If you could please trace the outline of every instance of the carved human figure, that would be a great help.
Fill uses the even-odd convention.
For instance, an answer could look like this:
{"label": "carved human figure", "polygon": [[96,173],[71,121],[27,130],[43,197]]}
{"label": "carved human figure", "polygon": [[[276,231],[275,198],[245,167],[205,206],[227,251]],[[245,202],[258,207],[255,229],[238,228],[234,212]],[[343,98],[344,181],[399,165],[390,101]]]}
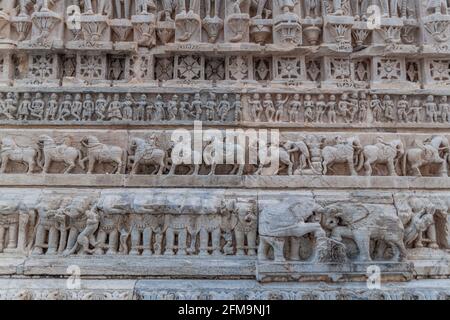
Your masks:
{"label": "carved human figure", "polygon": [[194,10],[197,8],[197,1],[199,0],[178,0],[178,7],[181,12],[179,13],[182,15],[187,15],[191,16],[195,14]]}
{"label": "carved human figure", "polygon": [[129,174],[136,174],[138,169],[140,165],[150,165],[154,166],[154,170],[151,174],[155,173],[158,175],[162,175],[163,171],[165,168],[167,159],[166,158],[166,151],[158,147],[158,139],[155,135],[146,140],[138,138],[131,139],[129,146],[129,152],[128,161],[132,161],[132,166]]}
{"label": "carved human figure", "polygon": [[365,21],[367,20],[367,13],[368,7],[370,0],[352,0],[352,6],[354,14],[355,19],[358,21],[360,20]]}
{"label": "carved human figure", "polygon": [[296,0],[277,0],[277,3],[283,13],[289,13],[294,11],[295,3],[296,5]]}
{"label": "carved human figure", "polygon": [[383,100],[383,104],[385,120],[386,120],[389,122],[394,122],[395,120],[395,109],[394,102],[389,95],[385,95]]}
{"label": "carved human figure", "polygon": [[5,104],[5,106],[3,110],[3,114],[10,120],[14,119],[16,115],[17,111],[17,99],[13,92],[8,92],[6,96],[6,98],[4,102]]}
{"label": "carved human figure", "polygon": [[188,120],[195,115],[192,114],[191,109],[192,107],[190,102],[190,98],[188,94],[184,94],[179,104],[179,108],[180,120]]}
{"label": "carved human figure", "polygon": [[173,97],[169,101],[167,105],[167,109],[168,119],[170,121],[177,120],[178,110],[178,96],[176,95],[171,96]]}
{"label": "carved human figure", "polygon": [[262,105],[261,104],[260,98],[258,93],[255,93],[252,98],[248,97],[248,101],[250,112],[251,119],[256,122],[262,121],[261,120],[261,113],[263,109]]}
{"label": "carved human figure", "polygon": [[359,100],[358,104],[359,102],[358,113],[359,111],[358,117],[358,121],[361,123],[366,123],[367,121],[368,112],[369,108],[369,101],[368,101],[366,93],[362,92],[360,94]]}
{"label": "carved human figure", "polygon": [[289,118],[289,122],[298,122],[299,120],[299,111],[301,107],[300,95],[298,94],[294,94],[293,99],[289,104],[288,112]]}
{"label": "carved human figure", "polygon": [[108,105],[108,101],[107,101],[102,93],[100,93],[97,98],[96,102],[95,103],[95,113],[97,120],[103,121],[106,117],[106,110]]}
{"label": "carved human figure", "polygon": [[140,97],[139,101],[137,101],[136,106],[135,112],[133,114],[133,120],[138,121],[143,121],[145,120],[145,116],[147,105],[147,96],[144,94],[143,93]]}
{"label": "carved human figure", "polygon": [[[73,244],[69,242],[68,243],[66,251],[62,254],[66,255],[70,255],[76,253],[84,255],[87,254],[93,254],[96,250],[97,242],[95,237],[95,233],[98,229],[99,225],[99,214],[97,209],[95,206],[86,212],[86,220],[84,229],[77,235],[76,239]],[[71,237],[69,234],[69,240]]]}
{"label": "carved human figure", "polygon": [[338,101],[337,110],[337,115],[341,117],[345,122],[346,123],[350,123],[351,118],[350,105],[348,94],[344,93],[341,96],[339,103]]}
{"label": "carved human figure", "polygon": [[348,119],[350,123],[353,123],[355,120],[356,115],[358,114],[359,108],[358,93],[354,92],[350,95],[348,109]]}
{"label": "carved human figure", "polygon": [[420,100],[418,99],[414,99],[410,108],[411,116],[411,121],[416,123],[420,122],[421,118],[422,105]]}
{"label": "carved human figure", "polygon": [[402,95],[400,99],[398,100],[397,105],[397,118],[399,122],[407,123],[409,120],[408,121],[409,109],[409,102],[406,95]]}
{"label": "carved human figure", "polygon": [[152,113],[151,118],[152,121],[160,121],[164,119],[165,117],[165,104],[161,95],[159,94],[155,97],[154,110]]}
{"label": "carved human figure", "polygon": [[442,96],[440,101],[439,108],[441,115],[442,122],[450,122],[450,106],[448,102],[447,96]]}
{"label": "carved human figure", "polygon": [[43,99],[42,98],[42,94],[38,92],[33,100],[30,110],[30,116],[35,119],[39,120],[43,120],[44,113],[44,109],[45,103]]}
{"label": "carved human figure", "polygon": [[215,120],[215,114],[217,105],[216,100],[216,96],[214,93],[210,92],[209,97],[206,103],[206,118],[208,121],[212,121]]}
{"label": "carved human figure", "polygon": [[82,120],[87,121],[91,121],[94,113],[95,107],[94,100],[93,102],[91,94],[86,94],[83,102],[82,111],[82,115],[81,113]]}
{"label": "carved human figure", "polygon": [[306,19],[315,18],[319,17],[321,7],[320,0],[306,0],[304,1],[305,5],[305,17]]}
{"label": "carved human figure", "polygon": [[59,107],[58,114],[58,120],[60,121],[64,121],[68,119],[65,119],[71,115],[72,101],[72,97],[70,94],[66,94],[68,95],[65,95],[64,99],[61,103]]}
{"label": "carved human figure", "polygon": [[276,111],[274,121],[279,122],[281,122],[283,118],[285,111],[285,104],[288,100],[289,99],[288,95],[283,101],[281,93],[276,95],[275,103],[275,107]]}
{"label": "carved human figure", "polygon": [[234,110],[234,121],[241,121],[242,119],[242,113],[241,98],[240,94],[236,94],[235,99],[235,100],[232,107]]}
{"label": "carved human figure", "polygon": [[154,1],[152,0],[136,0],[135,3],[135,11],[137,15],[145,15],[149,14],[149,12],[157,10],[156,9],[156,5]]}
{"label": "carved human figure", "polygon": [[332,14],[337,16],[344,15],[344,11],[342,5],[343,0],[330,0],[332,3]]}
{"label": "carved human figure", "polygon": [[44,119],[46,120],[50,120],[52,121],[57,120],[58,110],[58,96],[56,93],[52,93],[47,103],[47,106],[45,112]]}
{"label": "carved human figure", "polygon": [[195,93],[194,98],[192,102],[192,107],[194,115],[194,119],[196,120],[200,120],[202,119],[203,111],[203,103],[202,101],[199,93]]}
{"label": "carved human figure", "polygon": [[437,104],[434,101],[434,96],[432,95],[428,95],[426,101],[424,105],[427,118],[428,121],[432,123],[437,122],[438,120]]}
{"label": "carved human figure", "polygon": [[380,0],[381,7],[382,11],[382,16],[385,17],[398,17],[398,11],[399,7],[398,4],[398,0]]}
{"label": "carved human figure", "polygon": [[304,119],[305,123],[309,123],[314,121],[315,119],[315,112],[314,103],[312,99],[311,95],[307,94],[304,99],[304,106],[305,110],[304,115]]}
{"label": "carved human figure", "polygon": [[109,104],[107,117],[108,119],[113,121],[117,120],[121,120],[123,119],[122,112],[122,101],[121,103],[119,94],[114,94],[113,99]]}
{"label": "carved human figure", "polygon": [[17,116],[18,120],[28,120],[29,114],[31,107],[32,104],[31,99],[31,95],[28,93],[24,93],[23,99],[19,106],[19,107],[17,111]]}
{"label": "carved human figure", "polygon": [[122,104],[122,119],[125,120],[132,120],[133,118],[133,107],[135,104],[135,102],[130,92],[125,95],[125,99]]}
{"label": "carved human figure", "polygon": [[159,12],[158,17],[159,20],[169,21],[173,21],[172,14],[174,12],[178,5],[178,0],[161,0],[163,8],[163,11]]}
{"label": "carved human figure", "polygon": [[272,99],[271,95],[268,92],[266,95],[265,93],[264,99],[262,103],[262,106],[264,110],[265,118],[266,116],[266,121],[271,122],[273,122],[274,121],[275,109]]}
{"label": "carved human figure", "polygon": [[384,118],[383,116],[384,114],[384,106],[382,102],[375,93],[372,97],[370,104],[373,116],[374,121],[377,122],[382,122]]}
{"label": "carved human figure", "polygon": [[321,93],[318,97],[316,104],[316,114],[315,121],[319,123],[323,123],[324,121],[324,117],[326,108],[326,104],[324,95],[322,94]]}
{"label": "carved human figure", "polygon": [[228,114],[231,108],[231,105],[229,101],[228,100],[228,95],[226,94],[224,94],[219,102],[218,107],[218,114],[221,121],[223,122],[227,120]]}
{"label": "carved human figure", "polygon": [[337,107],[336,99],[335,95],[331,95],[327,104],[327,117],[329,122],[332,123],[336,123],[336,105]]}
{"label": "carved human figure", "polygon": [[76,94],[74,98],[74,100],[71,106],[71,115],[76,121],[80,121],[81,119],[81,115],[83,107],[83,104],[81,100],[81,96],[80,94]]}

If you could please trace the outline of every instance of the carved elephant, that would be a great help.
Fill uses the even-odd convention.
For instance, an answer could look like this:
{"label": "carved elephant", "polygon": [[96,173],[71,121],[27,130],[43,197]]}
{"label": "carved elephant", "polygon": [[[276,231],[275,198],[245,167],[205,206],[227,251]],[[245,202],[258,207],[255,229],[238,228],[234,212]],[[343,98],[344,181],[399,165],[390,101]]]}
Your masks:
{"label": "carved elephant", "polygon": [[40,255],[44,253],[44,249],[47,249],[45,253],[48,254],[57,254],[60,235],[61,221],[58,217],[64,216],[64,208],[69,205],[71,201],[70,197],[63,198],[61,197],[54,196],[52,197],[44,197],[40,199],[35,209],[37,213],[37,222],[34,228],[34,244],[32,254],[36,255]]}
{"label": "carved elephant", "polygon": [[111,255],[119,253],[128,253],[127,241],[130,233],[130,227],[127,220],[127,215],[132,212],[132,199],[128,194],[124,193],[125,194],[110,194],[102,195],[96,204],[100,217],[99,229],[97,233],[96,243],[97,242],[95,254],[104,254],[106,249],[106,254]]}
{"label": "carved elephant", "polygon": [[273,249],[273,260],[276,262],[282,262],[286,261],[284,250],[285,244],[289,239],[302,237],[307,234],[313,234],[316,239],[327,236],[318,220],[318,216],[316,212],[318,209],[313,199],[304,197],[301,202],[297,201],[293,202],[288,201],[284,202],[278,202],[277,204],[263,205],[260,215],[260,222],[258,256],[258,260],[269,260],[269,249]]}
{"label": "carved elephant", "polygon": [[0,253],[2,253],[5,249],[9,251],[17,251],[15,252],[25,253],[26,247],[33,239],[30,239],[28,230],[34,218],[32,211],[25,203],[16,196],[11,198],[0,198]]}
{"label": "carved elephant", "polygon": [[320,212],[322,214],[321,223],[325,230],[329,230],[331,238],[340,241],[344,238],[349,238],[355,241],[359,251],[357,261],[371,261],[370,248],[370,240],[381,240],[391,246],[395,251],[394,260],[403,260],[406,256],[406,251],[403,240],[404,238],[404,228],[400,219],[395,212],[391,212],[384,208],[382,211],[374,212],[369,206],[353,203],[336,203],[325,206]]}
{"label": "carved elephant", "polygon": [[247,255],[251,256],[256,255],[257,224],[257,217],[256,204],[252,204],[250,207],[247,205],[238,203],[237,205],[238,209],[236,215],[236,224],[234,228],[234,232],[236,241],[236,255],[240,256],[245,255],[245,249],[247,249]]}
{"label": "carved elephant", "polygon": [[[139,255],[142,249],[142,255],[161,255],[162,251],[162,243],[164,227],[164,215],[160,214],[131,214],[130,218],[131,234],[131,248],[129,254],[132,255]],[[154,236],[154,241],[152,241]]]}

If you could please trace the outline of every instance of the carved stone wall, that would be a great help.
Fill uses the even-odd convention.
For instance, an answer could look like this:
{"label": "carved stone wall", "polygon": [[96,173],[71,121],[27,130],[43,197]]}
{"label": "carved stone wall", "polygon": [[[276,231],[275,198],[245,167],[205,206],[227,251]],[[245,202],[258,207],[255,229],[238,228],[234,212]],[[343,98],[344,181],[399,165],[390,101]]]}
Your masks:
{"label": "carved stone wall", "polygon": [[450,99],[450,8],[447,1],[406,0],[346,1],[231,1],[124,0],[120,1],[0,0],[0,223],[0,299],[448,299],[450,271]]}

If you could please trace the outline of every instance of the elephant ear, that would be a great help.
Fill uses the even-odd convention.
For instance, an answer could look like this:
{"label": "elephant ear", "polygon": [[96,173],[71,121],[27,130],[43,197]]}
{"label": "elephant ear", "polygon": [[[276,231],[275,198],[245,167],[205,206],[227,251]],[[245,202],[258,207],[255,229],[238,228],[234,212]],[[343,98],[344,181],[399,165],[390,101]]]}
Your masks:
{"label": "elephant ear", "polygon": [[342,203],[335,206],[339,208],[339,216],[343,224],[350,226],[355,223],[360,221],[367,217],[369,215],[369,211],[364,205],[351,203]]}

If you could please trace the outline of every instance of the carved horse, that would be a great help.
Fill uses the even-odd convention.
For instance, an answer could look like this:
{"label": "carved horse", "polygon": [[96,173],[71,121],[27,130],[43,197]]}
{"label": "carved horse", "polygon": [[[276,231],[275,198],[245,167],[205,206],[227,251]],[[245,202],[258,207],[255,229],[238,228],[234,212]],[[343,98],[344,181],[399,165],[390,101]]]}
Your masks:
{"label": "carved horse", "polygon": [[397,174],[395,170],[396,165],[401,158],[405,152],[404,145],[400,139],[391,141],[390,143],[386,143],[380,139],[379,142],[373,145],[367,145],[363,148],[358,166],[356,170],[359,171],[364,166],[366,176],[371,176],[372,172],[372,166],[381,163],[386,163],[388,170],[390,176],[396,176]]}
{"label": "carved horse", "polygon": [[158,176],[162,174],[165,167],[166,161],[166,153],[163,149],[159,149],[155,146],[150,144],[143,139],[137,138],[133,138],[130,143],[129,148],[130,153],[128,160],[133,162],[131,169],[130,174],[136,174],[138,168],[140,164],[153,165],[156,167],[152,173],[157,172]]}
{"label": "carved horse", "polygon": [[332,146],[325,146],[322,151],[322,157],[323,175],[327,175],[326,174],[330,166],[336,163],[347,163],[350,171],[351,175],[358,175],[355,169],[354,160],[356,156],[356,158],[360,155],[362,148],[361,143],[357,137],[349,137],[348,139],[342,140],[338,138],[336,140],[336,145]]}
{"label": "carved horse", "polygon": [[[211,166],[211,171],[210,169],[209,175],[215,175],[216,169],[217,164],[223,164],[223,158],[228,159],[233,159],[233,163],[235,158],[234,159],[235,152],[238,156],[240,154],[245,155],[245,151],[239,144],[231,143],[226,141],[223,143],[217,143],[214,136],[206,140],[206,145],[203,151],[203,158],[206,164],[207,165]],[[245,163],[234,163],[232,169],[229,174],[232,175],[242,175],[244,169]],[[219,152],[218,148],[222,149],[222,159],[219,159],[217,155]],[[223,153],[223,148],[225,150]]]}
{"label": "carved horse", "polygon": [[[416,141],[417,148],[412,148],[408,150],[403,156],[402,163],[402,172],[405,177],[408,173],[406,169],[408,163],[414,176],[422,176],[420,169],[422,165],[438,164],[442,166],[441,173],[442,176],[447,176],[446,163],[448,160],[448,151],[449,149],[447,140],[447,145],[442,146],[443,141],[445,144],[445,140],[443,140],[439,136],[425,141],[424,142]],[[441,158],[440,153],[443,151],[447,151],[442,154],[445,158]]]}
{"label": "carved horse", "polygon": [[89,161],[87,174],[92,174],[96,162],[103,163],[114,163],[115,167],[112,173],[121,174],[123,167],[124,150],[117,146],[107,145],[99,142],[98,138],[94,136],[86,136],[81,139],[81,145],[87,149],[87,155],[81,162]]}
{"label": "carved horse", "polygon": [[64,144],[56,144],[54,140],[50,137],[46,135],[40,135],[38,142],[39,147],[43,149],[43,156],[44,160],[42,173],[47,173],[50,166],[53,161],[58,162],[64,162],[68,166],[64,172],[64,174],[70,173],[76,166],[76,161],[78,158],[78,162],[81,168],[84,169],[84,164],[82,160],[82,156],[81,151],[73,147],[68,146]]}
{"label": "carved horse", "polygon": [[30,147],[22,147],[18,146],[13,138],[7,137],[1,140],[0,149],[0,158],[1,162],[0,173],[5,173],[7,165],[9,161],[15,161],[24,163],[27,167],[27,174],[32,174],[37,164],[40,166],[40,164],[36,162],[40,155],[40,150]]}

